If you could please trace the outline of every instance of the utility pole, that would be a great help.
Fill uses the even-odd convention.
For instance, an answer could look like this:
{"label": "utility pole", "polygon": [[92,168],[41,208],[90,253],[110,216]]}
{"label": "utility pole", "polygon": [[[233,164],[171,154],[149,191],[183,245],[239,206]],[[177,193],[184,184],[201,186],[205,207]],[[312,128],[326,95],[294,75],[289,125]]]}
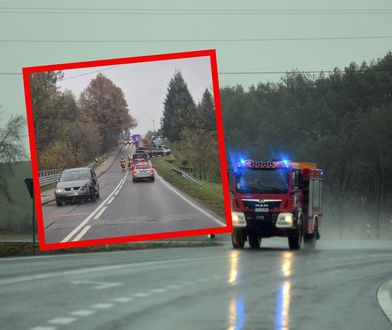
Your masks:
{"label": "utility pole", "polygon": [[155,120],[150,118],[149,121],[150,119],[153,123],[153,131],[155,134]]}
{"label": "utility pole", "polygon": [[36,224],[35,217],[35,209],[34,196],[33,183],[33,179],[31,178],[25,178],[24,180],[27,188],[30,194],[32,201],[32,227],[33,245],[33,254],[35,254],[36,236],[36,227],[35,222]]}

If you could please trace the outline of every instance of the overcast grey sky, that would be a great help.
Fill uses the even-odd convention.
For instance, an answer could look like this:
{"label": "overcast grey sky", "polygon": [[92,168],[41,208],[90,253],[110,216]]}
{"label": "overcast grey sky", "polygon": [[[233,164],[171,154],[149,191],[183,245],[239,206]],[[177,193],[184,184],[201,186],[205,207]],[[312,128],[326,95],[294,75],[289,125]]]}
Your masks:
{"label": "overcast grey sky", "polygon": [[[144,135],[149,130],[153,130],[153,119],[157,130],[160,126],[160,121],[163,111],[163,102],[166,95],[169,82],[174,75],[175,71],[180,71],[195,101],[199,103],[206,88],[212,92],[212,79],[210,57],[203,56],[193,58],[137,63],[122,65],[107,66],[82,69],[64,70],[64,79],[58,84],[61,90],[70,89],[78,99],[80,94],[88,85],[91,79],[95,78],[99,70],[117,86],[123,90],[131,115],[137,120],[138,126],[132,131]],[[93,74],[85,74],[91,72]]]}
{"label": "overcast grey sky", "polygon": [[[251,71],[286,71],[294,69],[305,70],[330,70],[337,66],[342,68],[352,61],[361,62],[383,57],[392,47],[392,2],[388,0],[335,0],[325,1],[303,0],[280,0],[274,1],[258,0],[238,1],[230,0],[168,1],[152,0],[148,2],[121,0],[106,1],[96,0],[57,2],[47,0],[25,1],[2,0],[0,6],[0,73],[20,73],[22,68],[28,66],[164,53],[202,49],[217,49],[220,86],[241,84],[246,87],[259,82],[278,81],[283,74],[224,74],[228,72]],[[7,115],[14,114],[25,114],[23,83],[20,75],[0,74],[0,104]],[[149,9],[149,12],[137,13],[128,9]],[[358,39],[329,39],[333,37],[354,37]],[[72,8],[72,10],[54,10],[60,8]],[[21,10],[4,8],[22,8]],[[163,10],[174,10],[168,13]],[[181,13],[177,10],[188,10]]]}

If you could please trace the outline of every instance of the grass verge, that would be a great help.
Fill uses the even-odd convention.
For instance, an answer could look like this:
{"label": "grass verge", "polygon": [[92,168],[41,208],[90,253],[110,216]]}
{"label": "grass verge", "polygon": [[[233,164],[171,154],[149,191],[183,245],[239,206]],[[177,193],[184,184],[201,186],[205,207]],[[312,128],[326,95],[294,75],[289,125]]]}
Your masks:
{"label": "grass verge", "polygon": [[180,190],[195,198],[207,206],[220,216],[224,217],[224,210],[222,186],[220,183],[215,183],[199,180],[200,184],[193,184],[171,170],[172,168],[176,168],[176,162],[168,162],[173,159],[169,156],[167,157],[162,157],[152,160],[153,165],[156,169],[159,175],[171,184]]}

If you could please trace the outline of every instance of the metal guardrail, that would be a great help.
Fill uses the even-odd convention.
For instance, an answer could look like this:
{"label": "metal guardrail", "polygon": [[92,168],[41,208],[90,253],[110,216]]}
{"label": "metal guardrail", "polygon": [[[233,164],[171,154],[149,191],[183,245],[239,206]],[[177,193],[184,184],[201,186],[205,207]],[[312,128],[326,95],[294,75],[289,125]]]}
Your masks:
{"label": "metal guardrail", "polygon": [[180,164],[179,169],[182,171],[188,173],[193,173],[193,168],[185,166],[181,166]]}
{"label": "metal guardrail", "polygon": [[40,186],[42,187],[56,182],[60,177],[62,172],[62,169],[52,169],[54,170],[40,171],[39,174]]}
{"label": "metal guardrail", "polygon": [[[63,170],[64,169],[51,169],[53,170],[40,171],[39,174],[40,186],[42,187],[56,182],[57,179],[58,181],[60,177]],[[85,166],[93,168],[96,164],[96,162],[94,161]],[[108,157],[105,155],[100,158],[101,162],[106,160]]]}
{"label": "metal guardrail", "polygon": [[194,184],[199,184],[199,182],[191,176],[184,172],[178,169],[172,168],[171,170],[179,175],[183,176],[184,178]]}

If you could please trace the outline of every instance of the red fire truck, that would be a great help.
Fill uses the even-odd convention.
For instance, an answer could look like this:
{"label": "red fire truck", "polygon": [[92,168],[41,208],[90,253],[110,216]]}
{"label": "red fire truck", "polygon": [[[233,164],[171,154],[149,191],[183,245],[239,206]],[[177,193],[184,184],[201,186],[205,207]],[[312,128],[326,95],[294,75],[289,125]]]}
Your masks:
{"label": "red fire truck", "polygon": [[313,248],[320,237],[319,228],[322,218],[322,194],[323,172],[315,163],[295,162],[284,160],[266,161],[242,160],[236,166],[230,176],[230,188],[232,195],[232,218],[233,222],[232,243],[234,248],[243,248],[247,240],[251,248],[259,248],[262,239],[275,236],[288,237],[289,248],[293,250],[299,250],[303,244]]}

